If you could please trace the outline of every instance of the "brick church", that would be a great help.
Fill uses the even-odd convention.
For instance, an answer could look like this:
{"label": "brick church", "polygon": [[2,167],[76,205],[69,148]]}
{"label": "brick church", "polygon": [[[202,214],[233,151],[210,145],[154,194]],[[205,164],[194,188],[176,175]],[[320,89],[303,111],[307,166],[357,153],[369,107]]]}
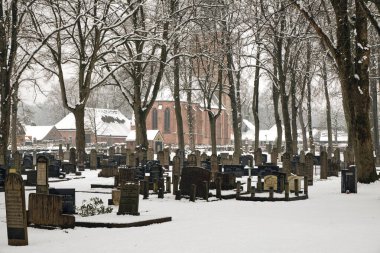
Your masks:
{"label": "brick church", "polygon": [[[178,145],[177,128],[174,100],[169,89],[164,89],[157,98],[147,118],[147,129],[156,129],[160,130],[166,145]],[[194,102],[191,106],[193,118],[193,129],[194,145],[211,145],[210,127],[207,110],[204,109],[202,103]],[[227,145],[231,144],[231,135],[232,131],[228,112],[227,112],[226,108],[222,107],[222,111],[216,123],[216,133],[217,145]],[[185,139],[185,145],[190,145],[189,134],[188,106],[188,102],[184,99],[181,98],[181,108]],[[215,105],[212,110],[216,113],[217,111],[217,106]]]}

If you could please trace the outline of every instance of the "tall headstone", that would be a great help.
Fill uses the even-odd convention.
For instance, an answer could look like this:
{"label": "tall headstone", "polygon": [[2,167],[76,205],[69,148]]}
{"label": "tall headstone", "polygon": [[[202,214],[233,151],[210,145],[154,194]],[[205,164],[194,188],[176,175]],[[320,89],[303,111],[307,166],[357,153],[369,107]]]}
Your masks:
{"label": "tall headstone", "polygon": [[135,167],[136,166],[135,155],[133,152],[129,152],[128,154],[127,152],[127,166],[131,167]]}
{"label": "tall headstone", "polygon": [[277,148],[272,148],[271,157],[271,163],[274,163],[272,164],[277,165],[278,155],[278,153]]}
{"label": "tall headstone", "polygon": [[204,162],[208,160],[208,158],[207,154],[203,152],[200,157],[201,162]]}
{"label": "tall headstone", "polygon": [[163,160],[163,164],[162,165],[167,169],[169,169],[170,157],[170,149],[168,148],[164,148],[163,152],[164,154]]}
{"label": "tall headstone", "polygon": [[150,160],[154,160],[154,152],[153,148],[149,147],[147,153],[147,160],[152,161]]}
{"label": "tall headstone", "polygon": [[201,152],[199,150],[195,150],[194,155],[195,153],[196,159],[196,165],[194,166],[201,167],[201,162],[200,158]]}
{"label": "tall headstone", "polygon": [[118,215],[123,214],[135,215],[139,215],[138,208],[139,210],[139,184],[137,183],[131,183],[129,182],[121,186],[121,192],[120,196],[119,209],[117,213]]}
{"label": "tall headstone", "polygon": [[64,156],[62,144],[59,144],[59,148],[58,153],[59,160],[63,161],[64,160]]}
{"label": "tall headstone", "polygon": [[320,166],[320,179],[327,179],[328,165],[327,153],[326,151],[322,151],[320,154],[321,165]]}
{"label": "tall headstone", "polygon": [[307,153],[305,157],[305,165],[306,175],[308,179],[308,183],[309,185],[313,185],[313,181],[314,167],[314,155],[311,153]]}
{"label": "tall headstone", "polygon": [[283,170],[282,172],[286,173],[287,176],[289,176],[291,171],[292,164],[291,163],[291,154],[286,152],[282,156],[283,166]]}
{"label": "tall headstone", "polygon": [[6,216],[7,227],[8,241],[8,245],[21,246],[28,245],[27,220],[25,200],[25,191],[22,178],[20,174],[16,173],[9,173],[5,181],[5,194]]}
{"label": "tall headstone", "polygon": [[36,193],[47,194],[48,194],[49,190],[48,189],[48,159],[44,156],[39,156],[37,159],[37,178]]}
{"label": "tall headstone", "polygon": [[90,154],[90,167],[92,170],[96,170],[97,168],[97,153],[95,149],[91,149]]}
{"label": "tall headstone", "polygon": [[181,173],[180,163],[180,159],[179,156],[174,156],[173,159],[173,168],[172,166],[173,173],[172,171],[173,175],[174,177],[174,175],[179,177]]}
{"label": "tall headstone", "polygon": [[157,160],[159,161],[160,165],[163,165],[164,163],[164,152],[162,151],[158,151],[157,154]]}
{"label": "tall headstone", "polygon": [[254,156],[255,161],[255,165],[261,165],[263,164],[262,157],[262,152],[261,148],[257,148],[259,149],[256,149]]}
{"label": "tall headstone", "polygon": [[196,166],[197,164],[197,158],[195,154],[189,154],[187,158],[187,165],[190,166]]}
{"label": "tall headstone", "polygon": [[69,162],[72,164],[76,165],[76,150],[75,148],[71,148],[70,151],[70,155]]}
{"label": "tall headstone", "polygon": [[108,152],[109,157],[112,158],[115,154],[115,148],[116,147],[113,146],[109,147]]}
{"label": "tall headstone", "polygon": [[299,163],[305,163],[305,153],[302,149],[300,152],[299,159]]}

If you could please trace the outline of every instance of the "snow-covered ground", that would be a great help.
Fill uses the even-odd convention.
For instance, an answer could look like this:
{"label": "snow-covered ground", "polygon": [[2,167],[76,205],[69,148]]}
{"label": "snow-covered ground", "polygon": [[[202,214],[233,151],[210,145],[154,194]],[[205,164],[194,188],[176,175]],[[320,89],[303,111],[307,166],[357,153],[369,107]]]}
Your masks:
{"label": "snow-covered ground", "polygon": [[[201,200],[194,202],[184,199],[176,202],[173,195],[167,194],[164,199],[158,199],[156,195],[151,195],[147,201],[140,198],[140,216],[116,216],[117,206],[111,214],[97,216],[91,219],[98,221],[125,223],[140,220],[171,216],[173,220],[170,222],[135,228],[84,228],[47,230],[32,228],[28,228],[29,246],[8,246],[7,239],[4,193],[0,193],[0,253],[36,252],[40,253],[51,252],[57,253],[78,252],[100,253],[109,252],[145,252],[176,253],[190,252],[209,253],[222,252],[246,252],[265,253],[272,252],[291,253],[298,252],[319,253],[323,252],[366,253],[380,253],[380,182],[367,185],[358,184],[358,194],[340,194],[340,178],[331,178],[322,181],[315,178],[314,186],[309,187],[309,200],[289,202],[251,202],[231,200],[212,201],[208,202]],[[76,204],[80,205],[82,200],[97,196],[101,198],[107,203],[107,199],[111,198],[110,189],[91,189],[90,184],[95,183],[112,184],[113,178],[97,178],[97,172],[86,170],[83,174],[85,178],[74,179],[64,182],[49,183],[52,188],[76,188]],[[27,187],[26,195],[34,191]]]}

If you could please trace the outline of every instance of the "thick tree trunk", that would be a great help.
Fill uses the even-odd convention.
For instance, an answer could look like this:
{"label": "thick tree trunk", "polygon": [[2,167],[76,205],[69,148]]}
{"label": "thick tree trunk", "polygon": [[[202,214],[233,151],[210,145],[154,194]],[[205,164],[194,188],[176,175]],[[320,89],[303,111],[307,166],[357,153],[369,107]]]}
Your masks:
{"label": "thick tree trunk", "polygon": [[[6,165],[6,156],[8,148],[8,144],[10,127],[11,104],[10,101],[11,101],[9,93],[9,85],[7,85],[7,81],[2,78],[1,78],[2,80],[3,87],[1,87],[1,109],[0,130],[0,165],[3,165],[2,166]],[[2,77],[4,73],[0,73],[1,77]]]}
{"label": "thick tree trunk", "polygon": [[76,130],[76,144],[77,160],[77,164],[79,168],[84,168],[84,164],[85,146],[86,146],[85,141],[85,130],[84,123],[85,111],[85,107],[83,106],[77,106],[73,112],[75,118]]}
{"label": "thick tree trunk", "polygon": [[[326,117],[328,136],[328,158],[331,158],[332,152],[332,128],[331,109],[330,100],[329,96],[328,85],[328,78],[326,65],[326,61],[324,59],[322,69],[322,77],[323,81],[324,89],[326,104]],[[337,134],[336,137],[337,139]]]}
{"label": "thick tree trunk", "polygon": [[254,150],[257,150],[259,147],[259,138],[260,124],[258,108],[259,104],[259,95],[260,75],[260,49],[259,47],[257,48],[256,59],[255,73],[254,82],[254,88],[253,99],[252,108],[254,119],[255,128],[254,145]]}
{"label": "thick tree trunk", "polygon": [[192,152],[195,151],[195,146],[194,127],[194,121],[192,103],[192,68],[190,65],[189,70],[189,77],[187,91],[187,116],[189,133],[189,145],[190,149]]}
{"label": "thick tree trunk", "polygon": [[216,137],[216,119],[212,112],[210,111],[208,111],[208,115],[210,127],[210,135],[211,143],[212,155],[217,155],[217,151],[216,144],[217,146]]}
{"label": "thick tree trunk", "polygon": [[[181,110],[182,110],[181,106],[180,97],[180,79],[179,75],[180,69],[180,61],[178,57],[177,56],[174,60],[174,92],[175,110],[176,120],[177,130],[178,148],[183,151],[184,151],[184,145],[185,147],[184,140],[184,134],[183,123],[182,114]],[[175,46],[174,50],[176,55],[177,54],[178,48]],[[176,44],[178,47],[177,43]]]}
{"label": "thick tree trunk", "polygon": [[[376,157],[380,156],[379,150],[380,152],[379,139],[379,135],[378,114],[378,107],[377,103],[378,103],[377,95],[377,91],[378,79],[373,78],[371,81],[371,89],[372,105],[372,109],[373,129],[373,138],[374,146]],[[377,60],[377,64],[376,68],[371,68],[372,71],[373,69],[373,76],[379,76],[380,74],[380,58],[378,55]],[[377,52],[380,52],[380,50],[377,50]]]}
{"label": "thick tree trunk", "polygon": [[313,133],[312,117],[311,98],[311,83],[309,80],[307,83],[307,123],[309,139],[309,147],[312,148],[314,144]]}
{"label": "thick tree trunk", "polygon": [[134,108],[135,119],[136,137],[136,146],[142,147],[144,149],[142,150],[147,150],[149,146],[149,144],[147,138],[146,118],[146,116],[142,111],[140,106],[136,104],[136,105]]}

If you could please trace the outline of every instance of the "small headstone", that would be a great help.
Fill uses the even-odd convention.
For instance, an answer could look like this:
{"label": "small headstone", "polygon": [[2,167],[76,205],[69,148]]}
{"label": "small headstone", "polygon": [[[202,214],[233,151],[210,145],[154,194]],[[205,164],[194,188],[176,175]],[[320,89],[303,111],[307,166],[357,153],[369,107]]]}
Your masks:
{"label": "small headstone", "polygon": [[64,159],[64,154],[62,144],[59,144],[59,149],[58,154],[59,160],[63,161]]}
{"label": "small headstone", "polygon": [[112,159],[115,154],[115,148],[116,147],[113,146],[109,147],[108,154],[111,159]]}
{"label": "small headstone", "polygon": [[174,156],[173,159],[173,164],[172,168],[173,172],[172,171],[173,175],[180,176],[181,171],[180,170],[180,158],[178,156]]}
{"label": "small headstone", "polygon": [[271,188],[275,190],[276,192],[277,190],[277,185],[278,179],[277,181],[277,176],[271,175],[269,175],[264,177],[264,190],[267,191]]}
{"label": "small headstone", "polygon": [[16,173],[9,173],[5,181],[5,195],[6,217],[8,240],[8,245],[21,246],[28,245],[27,220],[25,201],[25,191],[22,178],[20,174]]}
{"label": "small headstone", "polygon": [[[302,177],[296,176],[289,176],[288,178],[289,186],[289,190],[292,192],[294,192],[296,188],[295,184],[297,183],[297,188],[300,189],[301,189],[301,181]],[[295,181],[296,180],[298,181]]]}
{"label": "small headstone", "polygon": [[170,158],[170,149],[168,148],[164,148],[163,153],[164,153],[163,160],[163,164],[160,165],[162,165],[167,169],[169,168]]}
{"label": "small headstone", "polygon": [[204,162],[208,160],[208,158],[207,154],[203,152],[200,157],[201,162]]}
{"label": "small headstone", "polygon": [[76,150],[75,148],[71,148],[70,150],[70,154],[69,161],[71,164],[75,164],[76,166]]}
{"label": "small headstone", "polygon": [[311,153],[307,153],[305,157],[305,165],[306,177],[307,175],[309,185],[313,185],[313,181],[314,167],[314,155]]}
{"label": "small headstone", "polygon": [[39,156],[37,159],[37,178],[36,193],[48,194],[48,159],[44,156]]}
{"label": "small headstone", "polygon": [[137,183],[125,183],[127,184],[122,185],[120,190],[121,190],[120,198],[119,209],[117,213],[118,215],[123,214],[135,215],[139,215],[138,208],[139,210],[139,184]]}
{"label": "small headstone", "polygon": [[305,153],[302,149],[300,152],[299,159],[299,163],[305,163]]}
{"label": "small headstone", "polygon": [[205,192],[204,185],[204,181],[210,182],[211,174],[211,172],[207,170],[200,167],[187,167],[183,168],[181,177],[180,186],[181,193],[184,195],[190,195],[191,185],[195,184],[196,186],[197,184],[197,197],[201,197],[205,196]]}
{"label": "small headstone", "polygon": [[90,154],[90,167],[92,170],[96,170],[97,168],[97,153],[95,149],[91,149]]}

